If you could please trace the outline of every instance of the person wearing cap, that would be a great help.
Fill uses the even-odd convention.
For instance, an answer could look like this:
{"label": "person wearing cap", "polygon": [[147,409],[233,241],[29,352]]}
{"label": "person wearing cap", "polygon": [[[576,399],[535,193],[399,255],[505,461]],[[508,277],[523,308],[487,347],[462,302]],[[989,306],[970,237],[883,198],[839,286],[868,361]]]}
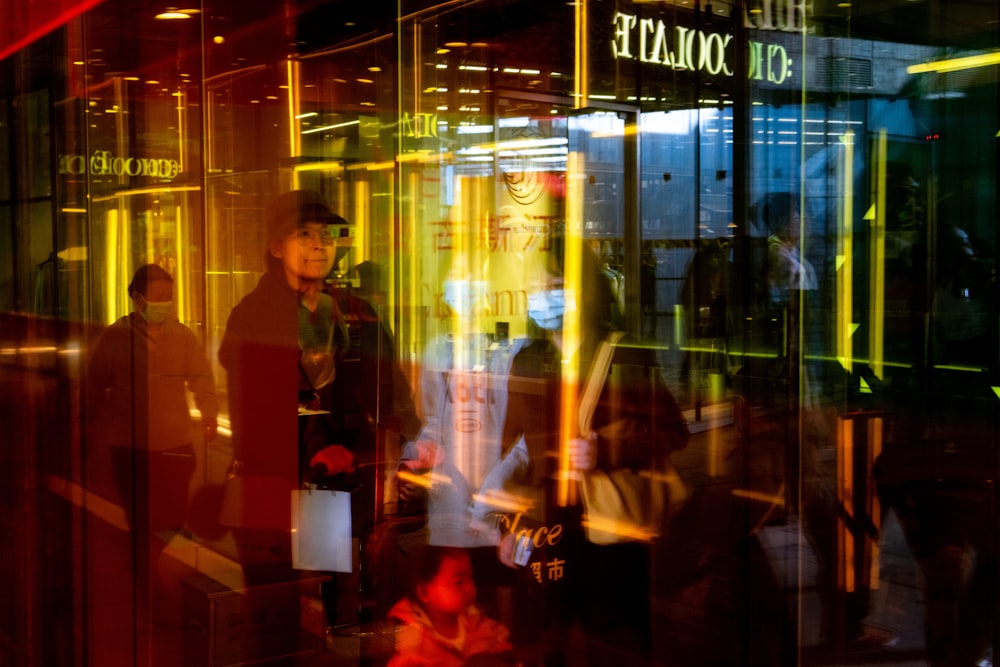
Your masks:
{"label": "person wearing cap", "polygon": [[[335,301],[323,292],[323,281],[333,262],[332,238],[327,227],[342,221],[316,192],[297,190],[284,193],[273,200],[265,210],[265,270],[257,285],[231,311],[219,350],[219,361],[226,371],[234,454],[233,473],[243,475],[241,516],[222,518],[238,527],[245,573],[258,574],[251,552],[283,554],[275,559],[278,566],[287,565],[291,489],[299,487],[300,471],[316,466],[333,475],[353,469],[353,455],[343,443],[312,440],[306,448],[298,447],[303,437],[310,439],[315,423],[300,424],[300,411],[316,412],[319,395],[336,377],[336,356],[347,347],[347,333]],[[269,563],[259,563],[266,570]]]}
{"label": "person wearing cap", "polygon": [[[355,359],[347,317],[326,289],[325,279],[334,264],[336,236],[330,231],[347,227],[347,221],[332,212],[320,194],[304,189],[279,194],[265,209],[265,270],[256,287],[232,309],[219,350],[219,361],[226,370],[234,453],[231,477],[241,476],[241,495],[237,517],[223,509],[222,523],[232,526],[248,587],[293,578],[290,536],[291,492],[307,480],[351,492],[354,534],[360,535],[369,522],[378,484],[376,458],[377,429],[380,425],[374,405],[380,394],[366,390],[356,371],[370,366]],[[333,625],[333,585],[325,589],[328,620]]]}
{"label": "person wearing cap", "polygon": [[[178,618],[168,619],[170,605],[164,601],[171,589],[156,567],[172,533],[181,530],[185,524],[190,482],[196,468],[194,440],[209,442],[215,439],[218,408],[214,379],[203,345],[194,332],[178,320],[173,306],[174,282],[171,274],[156,264],[141,265],[127,288],[135,308],[100,333],[88,361],[86,381],[89,434],[93,448],[107,448],[110,453],[110,471],[132,535],[136,571],[140,574],[138,594],[151,601],[154,622],[178,622]],[[191,420],[187,393],[191,393],[201,416],[200,426]]]}

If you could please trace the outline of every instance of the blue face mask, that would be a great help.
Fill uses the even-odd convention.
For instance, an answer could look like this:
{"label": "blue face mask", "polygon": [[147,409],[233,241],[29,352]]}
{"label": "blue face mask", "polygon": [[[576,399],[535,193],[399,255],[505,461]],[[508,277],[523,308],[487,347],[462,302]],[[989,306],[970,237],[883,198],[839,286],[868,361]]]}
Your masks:
{"label": "blue face mask", "polygon": [[545,330],[558,330],[562,328],[563,318],[565,311],[565,293],[563,289],[551,289],[528,294],[528,316],[541,328]]}
{"label": "blue face mask", "polygon": [[454,280],[445,280],[443,299],[455,314],[464,316],[473,314],[475,307],[479,305],[486,293],[486,283],[482,281]]}

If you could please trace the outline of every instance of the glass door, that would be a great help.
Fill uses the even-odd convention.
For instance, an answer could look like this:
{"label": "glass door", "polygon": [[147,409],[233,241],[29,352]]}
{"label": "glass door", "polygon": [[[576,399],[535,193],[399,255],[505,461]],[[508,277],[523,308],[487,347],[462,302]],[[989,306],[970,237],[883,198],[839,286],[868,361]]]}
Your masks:
{"label": "glass door", "polygon": [[[635,182],[635,153],[627,129],[635,120],[629,109],[615,107],[574,109],[568,100],[540,96],[536,97],[500,96],[497,123],[496,160],[497,195],[495,223],[489,229],[492,277],[502,282],[502,292],[524,293],[523,269],[533,252],[548,251],[548,240],[555,231],[582,238],[599,258],[623,312],[622,326],[626,326],[636,311],[638,278],[635,257],[635,197],[629,190]],[[524,310],[520,310],[521,320],[512,324],[512,333],[524,332]]]}

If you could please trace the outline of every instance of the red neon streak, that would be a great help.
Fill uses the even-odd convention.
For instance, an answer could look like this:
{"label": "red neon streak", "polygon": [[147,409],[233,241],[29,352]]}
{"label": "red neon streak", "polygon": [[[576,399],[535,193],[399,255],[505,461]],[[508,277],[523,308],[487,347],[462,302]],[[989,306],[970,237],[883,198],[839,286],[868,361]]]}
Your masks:
{"label": "red neon streak", "polygon": [[[16,24],[14,20],[10,20],[8,24],[11,28],[2,38],[0,45],[0,61],[53,31],[77,16],[100,3],[103,0],[62,0],[59,4],[60,14],[45,22],[45,16],[36,16],[43,13],[39,11],[34,12],[35,16],[28,16],[28,28],[26,32],[20,29],[25,26]],[[17,34],[24,34],[21,38],[8,43],[8,39]]]}

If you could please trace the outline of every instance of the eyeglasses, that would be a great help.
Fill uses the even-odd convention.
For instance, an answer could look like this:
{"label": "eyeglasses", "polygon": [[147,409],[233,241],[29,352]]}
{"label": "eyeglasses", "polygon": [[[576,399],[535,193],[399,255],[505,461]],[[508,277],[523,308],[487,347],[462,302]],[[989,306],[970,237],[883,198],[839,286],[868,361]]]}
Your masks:
{"label": "eyeglasses", "polygon": [[318,244],[326,246],[330,246],[334,244],[336,240],[334,237],[330,236],[326,228],[321,229],[313,229],[306,227],[298,227],[293,235],[300,246],[306,246]]}

